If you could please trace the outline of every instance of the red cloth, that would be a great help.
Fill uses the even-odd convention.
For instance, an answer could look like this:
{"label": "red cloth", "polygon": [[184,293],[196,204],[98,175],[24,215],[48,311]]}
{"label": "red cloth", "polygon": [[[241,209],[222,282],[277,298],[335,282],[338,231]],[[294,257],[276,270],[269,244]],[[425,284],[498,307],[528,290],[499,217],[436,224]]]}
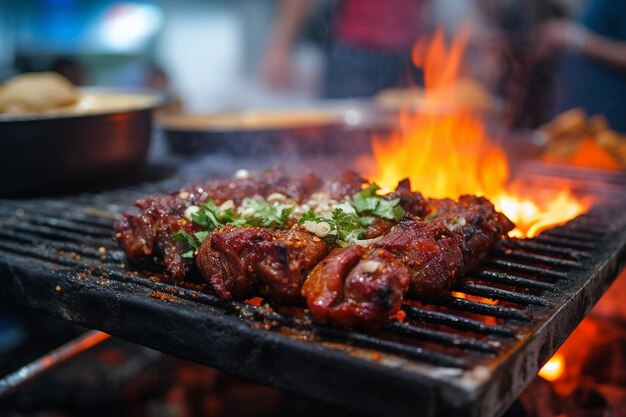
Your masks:
{"label": "red cloth", "polygon": [[393,52],[407,50],[413,45],[420,32],[421,17],[424,0],[344,0],[339,3],[335,31],[338,39],[350,45],[361,46]]}

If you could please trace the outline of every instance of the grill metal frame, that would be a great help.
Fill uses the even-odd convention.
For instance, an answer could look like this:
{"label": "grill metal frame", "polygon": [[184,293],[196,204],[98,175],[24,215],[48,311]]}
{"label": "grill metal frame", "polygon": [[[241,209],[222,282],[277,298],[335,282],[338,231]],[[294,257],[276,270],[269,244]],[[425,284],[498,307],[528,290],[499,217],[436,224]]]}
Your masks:
{"label": "grill metal frame", "polygon": [[[440,300],[435,307],[411,303],[404,306],[408,321],[392,324],[377,335],[318,326],[263,306],[257,307],[237,302],[224,302],[211,295],[145,278],[159,275],[158,269],[133,272],[111,238],[113,217],[142,195],[177,188],[178,183],[169,181],[160,185],[58,199],[0,200],[0,295],[49,314],[190,360],[211,366],[275,387],[296,392],[350,409],[374,415],[445,415],[496,416],[502,414],[592,307],[623,268],[626,257],[626,213],[617,207],[599,207],[565,225],[546,232],[533,240],[513,240],[500,245],[484,263],[482,270],[468,276],[455,287],[455,293]],[[498,304],[462,297],[458,294],[501,300]]]}

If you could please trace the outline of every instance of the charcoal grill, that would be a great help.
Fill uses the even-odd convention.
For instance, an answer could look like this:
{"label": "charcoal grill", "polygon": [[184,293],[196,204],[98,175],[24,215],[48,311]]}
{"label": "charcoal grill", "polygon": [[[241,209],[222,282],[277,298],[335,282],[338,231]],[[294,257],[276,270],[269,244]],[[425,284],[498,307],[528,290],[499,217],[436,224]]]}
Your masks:
{"label": "charcoal grill", "polygon": [[591,212],[529,240],[512,240],[497,247],[479,270],[458,283],[451,294],[432,306],[409,301],[403,307],[407,319],[391,324],[379,333],[371,334],[311,324],[309,320],[278,312],[266,305],[256,306],[238,302],[227,302],[192,288],[176,287],[163,280],[159,269],[142,269],[129,264],[113,240],[111,226],[115,216],[141,195],[172,190],[180,185],[175,180],[159,184],[92,195],[53,199],[0,200],[0,296],[88,327],[177,356],[224,370],[263,383],[371,415],[445,415],[496,416],[502,414],[592,307],[621,270],[626,258],[626,215],[623,201],[596,205]]}

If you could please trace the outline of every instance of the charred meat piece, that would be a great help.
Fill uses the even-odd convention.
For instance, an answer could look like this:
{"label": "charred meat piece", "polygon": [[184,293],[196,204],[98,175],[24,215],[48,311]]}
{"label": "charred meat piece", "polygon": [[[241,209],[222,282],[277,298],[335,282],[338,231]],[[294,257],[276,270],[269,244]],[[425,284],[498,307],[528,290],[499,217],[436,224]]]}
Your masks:
{"label": "charred meat piece", "polygon": [[462,195],[457,202],[448,199],[436,200],[430,200],[429,207],[432,213],[438,212],[433,217],[433,222],[445,225],[455,236],[463,253],[464,273],[477,267],[488,252],[501,237],[514,228],[513,223],[503,214],[496,211],[492,203],[485,198],[472,195]]}
{"label": "charred meat piece", "polygon": [[373,239],[382,236],[386,234],[391,230],[395,223],[391,220],[380,218],[376,218],[371,225],[364,229],[364,239]]}
{"label": "charred meat piece", "polygon": [[334,179],[325,183],[320,190],[321,193],[326,193],[331,199],[338,200],[353,196],[353,195],[362,190],[363,187],[368,185],[368,181],[362,177],[359,173],[352,171],[346,171]]}
{"label": "charred meat piece", "polygon": [[148,261],[155,257],[160,258],[166,266],[168,272],[175,278],[183,278],[192,265],[192,261],[184,259],[180,256],[186,249],[184,242],[174,242],[171,238],[172,234],[183,228],[190,232],[194,232],[194,225],[185,220],[182,216],[186,206],[185,202],[172,195],[157,195],[140,199],[135,204],[139,211],[135,213],[125,213],[120,221],[116,222],[114,226],[116,233],[116,239],[129,258],[136,261]]}
{"label": "charred meat piece", "polygon": [[341,326],[374,330],[382,327],[399,311],[404,294],[408,288],[410,277],[407,268],[392,254],[382,249],[369,250],[359,246],[348,246],[350,247],[336,249],[311,271],[302,288],[302,293],[315,320],[321,323],[333,323]]}
{"label": "charred meat piece", "polygon": [[431,220],[422,221],[406,217],[387,235],[374,245],[375,248],[383,248],[393,253],[404,262],[411,272],[411,291],[422,300],[430,301],[439,297],[449,291],[455,280],[462,275],[476,268],[494,244],[507,232],[513,228],[513,224],[502,214],[497,212],[491,203],[483,197],[469,196],[461,196],[458,202],[448,199],[428,201]]}
{"label": "charred meat piece", "polygon": [[202,276],[213,289],[218,296],[224,300],[239,299],[252,295],[257,287],[257,281],[253,275],[249,273],[252,267],[256,253],[253,249],[258,242],[272,239],[272,234],[270,230],[258,228],[225,228],[206,238],[198,250],[196,258],[196,265]]}
{"label": "charred meat piece", "polygon": [[311,171],[307,171],[295,177],[289,177],[276,168],[267,172],[248,176],[244,178],[216,179],[208,181],[202,185],[183,189],[183,193],[187,193],[192,203],[198,204],[210,199],[214,200],[219,204],[231,199],[236,204],[240,204],[244,198],[257,196],[265,198],[274,193],[278,193],[297,202],[302,202],[322,186],[322,180]]}
{"label": "charred meat piece", "polygon": [[392,253],[408,268],[411,278],[410,289],[420,298],[427,301],[435,299],[446,293],[463,271],[463,256],[458,241],[453,235],[443,224],[416,220],[410,217],[405,217],[393,230],[374,245],[374,249],[383,249]]}
{"label": "charred meat piece", "polygon": [[418,192],[411,191],[411,185],[409,179],[403,179],[398,184],[394,192],[387,195],[386,198],[389,199],[400,198],[400,205],[408,214],[422,218],[425,216],[428,208],[426,199]]}
{"label": "charred meat piece", "polygon": [[282,231],[275,231],[259,228],[237,228],[227,227],[214,233],[211,238],[207,238],[199,249],[196,264],[202,276],[222,299],[244,298],[253,294],[259,294],[282,304],[294,303],[301,299],[301,285],[308,272],[328,253],[328,246],[319,238],[298,228]]}
{"label": "charred meat piece", "polygon": [[294,303],[302,298],[301,293],[302,284],[307,275],[328,253],[328,245],[321,239],[301,229],[297,228],[282,232],[276,232],[272,241],[262,241],[258,246],[257,251],[260,256],[254,268],[262,283],[262,293],[269,296],[273,299],[285,304]]}

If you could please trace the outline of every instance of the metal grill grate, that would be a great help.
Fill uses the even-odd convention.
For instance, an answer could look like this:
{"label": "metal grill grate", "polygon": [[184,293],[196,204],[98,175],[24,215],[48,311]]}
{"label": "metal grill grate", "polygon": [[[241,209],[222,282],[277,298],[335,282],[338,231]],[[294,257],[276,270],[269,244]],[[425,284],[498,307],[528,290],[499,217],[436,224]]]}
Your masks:
{"label": "metal grill grate", "polygon": [[158,189],[138,188],[102,194],[51,200],[0,201],[0,295],[78,323],[170,353],[276,386],[367,413],[401,415],[497,415],[502,413],[597,300],[621,268],[626,252],[626,214],[620,209],[599,206],[590,213],[532,239],[506,241],[491,254],[480,270],[458,283],[451,294],[432,306],[409,300],[404,304],[405,321],[392,323],[376,335],[312,325],[306,316],[296,318],[265,305],[257,307],[237,302],[225,302],[194,287],[177,287],[169,284],[158,269],[144,270],[129,266],[113,240],[111,226],[115,216],[141,195],[176,188],[171,182]]}

